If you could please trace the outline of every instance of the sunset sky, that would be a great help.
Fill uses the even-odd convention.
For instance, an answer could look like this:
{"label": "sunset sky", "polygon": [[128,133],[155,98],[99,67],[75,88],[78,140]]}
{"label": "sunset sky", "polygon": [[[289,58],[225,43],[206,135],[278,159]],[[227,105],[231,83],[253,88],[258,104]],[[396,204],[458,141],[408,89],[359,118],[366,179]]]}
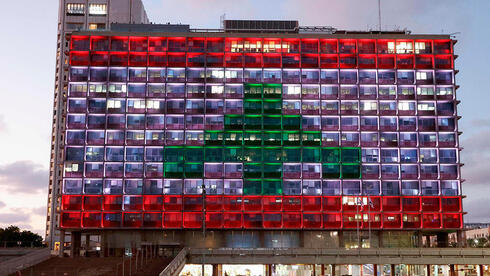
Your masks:
{"label": "sunset sky", "polygon": [[[23,0],[19,1],[4,1],[0,10],[1,35],[0,50],[1,63],[0,72],[1,89],[0,116],[0,228],[12,224],[34,231],[44,236],[52,117],[58,1]],[[461,70],[456,76],[456,83],[461,86],[457,96],[462,102],[458,107],[458,114],[463,117],[459,122],[459,129],[464,132],[459,141],[464,148],[462,153],[464,185],[463,192],[467,197],[464,201],[464,210],[470,213],[464,217],[466,222],[490,222],[490,209],[488,202],[490,198],[490,90],[484,85],[490,78],[490,0],[382,0],[382,26],[384,30],[407,29],[414,33],[455,34],[457,41],[455,52],[459,57],[456,61],[456,69]],[[332,26],[338,29],[365,30],[377,28],[377,0],[186,0],[143,0],[150,20],[156,23],[185,23],[194,28],[220,28],[220,15],[225,14],[227,19],[284,19],[299,20],[301,26]]]}

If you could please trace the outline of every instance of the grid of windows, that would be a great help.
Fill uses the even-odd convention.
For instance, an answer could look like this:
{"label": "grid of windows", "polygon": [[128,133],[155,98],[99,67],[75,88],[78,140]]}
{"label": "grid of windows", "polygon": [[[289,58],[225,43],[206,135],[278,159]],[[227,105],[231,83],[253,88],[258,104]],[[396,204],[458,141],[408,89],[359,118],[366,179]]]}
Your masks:
{"label": "grid of windows", "polygon": [[212,228],[354,228],[360,223],[376,228],[461,228],[461,204],[457,120],[452,49],[451,41],[433,40],[415,41],[411,40],[329,39],[186,38],[73,36],[71,40],[70,69],[66,124],[62,228],[101,227],[202,228],[203,186],[206,194],[206,226]]}

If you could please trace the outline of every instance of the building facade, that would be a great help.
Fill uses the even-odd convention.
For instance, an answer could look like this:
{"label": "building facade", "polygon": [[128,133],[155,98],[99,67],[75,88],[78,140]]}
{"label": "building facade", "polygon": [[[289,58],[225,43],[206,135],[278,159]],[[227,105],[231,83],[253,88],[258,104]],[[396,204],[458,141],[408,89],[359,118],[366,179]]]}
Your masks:
{"label": "building facade", "polygon": [[[447,232],[463,229],[459,150],[459,136],[453,47],[456,42],[447,35],[413,35],[405,32],[377,33],[306,31],[294,26],[287,30],[236,29],[210,33],[191,30],[184,32],[159,32],[85,31],[73,33],[69,38],[69,56],[66,109],[63,115],[63,155],[60,179],[61,196],[60,227],[65,231],[99,233],[120,233],[120,237],[151,232],[184,235],[203,229],[215,233],[214,244],[219,247],[274,247],[274,241],[290,248],[311,243],[325,235],[347,247],[380,247],[392,241],[407,240],[408,246],[421,246],[421,235],[436,233],[447,243]],[[189,244],[192,238],[181,238]]]}
{"label": "building facade", "polygon": [[50,157],[50,170],[47,209],[46,234],[45,239],[51,249],[55,248],[55,242],[59,242],[59,231],[56,229],[59,227],[60,195],[62,184],[64,138],[66,113],[66,105],[68,73],[67,68],[69,65],[69,57],[68,53],[70,48],[67,36],[74,31],[85,29],[98,30],[108,29],[111,22],[128,23],[132,22],[139,23],[149,23],[148,19],[141,0],[131,0],[127,1],[119,0],[114,1],[106,0],[59,0],[59,9],[57,41],[56,68],[53,113],[52,142]]}

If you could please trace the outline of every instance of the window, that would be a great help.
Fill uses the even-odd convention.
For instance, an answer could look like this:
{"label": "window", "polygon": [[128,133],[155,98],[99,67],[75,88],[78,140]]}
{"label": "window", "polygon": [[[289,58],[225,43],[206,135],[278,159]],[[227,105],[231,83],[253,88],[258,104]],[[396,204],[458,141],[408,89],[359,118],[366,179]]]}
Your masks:
{"label": "window", "polygon": [[89,4],[89,15],[107,15],[107,5],[105,4]]}
{"label": "window", "polygon": [[68,15],[75,16],[83,16],[85,13],[85,4],[81,4],[69,3],[67,6],[66,14]]}
{"label": "window", "polygon": [[101,30],[105,29],[105,26],[107,26],[103,23],[90,23],[89,26],[89,30]]}

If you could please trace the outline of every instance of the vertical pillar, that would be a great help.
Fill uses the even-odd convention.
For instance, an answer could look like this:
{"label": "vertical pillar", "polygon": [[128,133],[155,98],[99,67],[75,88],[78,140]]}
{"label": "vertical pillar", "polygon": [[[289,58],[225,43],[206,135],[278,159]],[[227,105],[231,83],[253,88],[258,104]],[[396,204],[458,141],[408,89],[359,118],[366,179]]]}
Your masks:
{"label": "vertical pillar", "polygon": [[338,232],[338,236],[339,248],[343,248],[345,247],[344,238],[343,231],[341,230],[339,231]]}
{"label": "vertical pillar", "polygon": [[424,236],[426,237],[426,247],[431,247],[431,236],[429,235]]}
{"label": "vertical pillar", "polygon": [[431,266],[432,265],[428,264],[426,266],[426,276],[430,276],[431,274]]}
{"label": "vertical pillar", "polygon": [[325,274],[325,265],[323,264],[321,264],[321,275],[324,276]]}
{"label": "vertical pillar", "polygon": [[465,232],[462,230],[457,230],[456,235],[457,243],[457,247],[466,247],[466,245]]}
{"label": "vertical pillar", "polygon": [[71,242],[70,253],[70,257],[76,257],[80,256],[81,238],[81,232],[75,231],[77,232],[71,232]]}
{"label": "vertical pillar", "polygon": [[456,276],[455,267],[455,265],[454,264],[450,264],[449,267],[449,276]]}
{"label": "vertical pillar", "polygon": [[333,264],[331,266],[331,274],[332,276],[336,276],[336,266],[337,265]]}
{"label": "vertical pillar", "polygon": [[417,231],[417,246],[418,248],[422,248],[423,246],[423,236],[421,231]]}
{"label": "vertical pillar", "polygon": [[384,238],[383,231],[378,231],[378,242],[379,248],[383,248],[384,246]]}
{"label": "vertical pillar", "polygon": [[86,234],[85,237],[85,256],[88,257],[88,255],[90,248],[90,234]]}
{"label": "vertical pillar", "polygon": [[61,257],[64,257],[64,252],[65,236],[65,230],[60,230],[60,242],[58,255]]}
{"label": "vertical pillar", "polygon": [[270,264],[266,264],[266,275],[268,276],[272,276],[272,265]]}
{"label": "vertical pillar", "polygon": [[220,276],[219,273],[218,264],[213,264],[212,267],[212,276]]}
{"label": "vertical pillar", "polygon": [[376,276],[377,276],[378,273],[377,272],[378,269],[376,268],[378,268],[377,265],[378,264],[373,264],[373,275]]}
{"label": "vertical pillar", "polygon": [[390,276],[395,276],[395,264],[391,264],[390,271]]}
{"label": "vertical pillar", "polygon": [[316,264],[313,264],[313,276],[316,276]]}
{"label": "vertical pillar", "polygon": [[106,257],[108,255],[107,252],[108,248],[107,247],[107,239],[106,234],[102,232],[101,234],[100,232],[100,257]]}
{"label": "vertical pillar", "polygon": [[478,265],[479,275],[479,276],[483,276],[484,275],[483,266],[484,265]]}

